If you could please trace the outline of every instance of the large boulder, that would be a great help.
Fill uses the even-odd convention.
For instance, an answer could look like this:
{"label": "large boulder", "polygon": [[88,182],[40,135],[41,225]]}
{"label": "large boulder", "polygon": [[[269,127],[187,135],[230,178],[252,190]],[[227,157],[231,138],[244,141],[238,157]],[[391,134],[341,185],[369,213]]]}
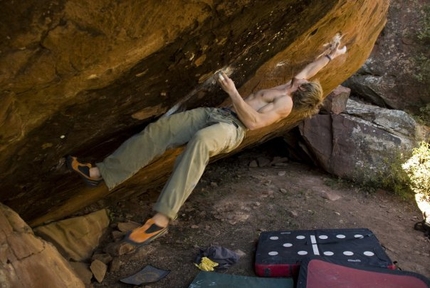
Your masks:
{"label": "large boulder", "polygon": [[20,217],[20,216],[8,207],[0,203],[0,286],[14,288],[28,287],[37,288],[55,287],[84,288],[85,286],[75,273],[69,262],[65,260],[53,245],[35,236],[30,228]]}
{"label": "large boulder", "polygon": [[68,260],[72,260],[76,262],[88,260],[92,255],[94,251],[99,245],[100,240],[105,232],[110,222],[107,210],[103,209],[83,216],[74,217],[44,225],[35,228],[34,233],[47,241],[53,243],[61,254]]}
{"label": "large boulder", "polygon": [[402,159],[401,155],[407,156],[417,144],[419,137],[416,123],[413,118],[404,111],[387,109],[372,105],[365,104],[349,99],[348,100],[345,112],[338,115],[332,113],[328,114],[320,114],[304,121],[299,126],[300,131],[307,148],[320,166],[328,172],[337,176],[359,182],[366,182],[379,181],[390,176],[393,165],[400,166]]}
{"label": "large boulder", "polygon": [[[11,207],[33,226],[65,217],[89,204],[104,198],[126,197],[135,191],[142,193],[163,183],[169,174],[175,157],[182,149],[171,150],[110,193],[103,185],[90,191],[64,168],[64,154],[74,154],[94,160],[100,160],[114,150],[124,140],[167,112],[201,106],[218,106],[226,100],[226,95],[214,82],[212,76],[218,69],[228,70],[243,96],[256,90],[284,83],[307,64],[326,51],[326,44],[339,32],[343,35],[342,42],[348,46],[347,54],[334,60],[317,76],[327,94],[359,69],[368,57],[379,34],[385,24],[389,0],[268,1],[226,1],[218,0],[184,1],[123,1],[109,2],[98,0],[83,3],[75,0],[50,1],[44,0],[14,1],[2,1],[0,33],[0,75],[0,152],[0,200]],[[294,127],[304,117],[295,112],[284,121],[248,134],[240,149],[266,141]]]}
{"label": "large boulder", "polygon": [[347,80],[344,85],[351,88],[353,94],[372,102],[378,106],[410,111],[416,114],[423,112],[429,113],[430,106],[426,107],[430,101],[430,6],[428,1],[400,0],[393,0],[390,5],[387,24],[379,37],[370,56],[358,72]]}

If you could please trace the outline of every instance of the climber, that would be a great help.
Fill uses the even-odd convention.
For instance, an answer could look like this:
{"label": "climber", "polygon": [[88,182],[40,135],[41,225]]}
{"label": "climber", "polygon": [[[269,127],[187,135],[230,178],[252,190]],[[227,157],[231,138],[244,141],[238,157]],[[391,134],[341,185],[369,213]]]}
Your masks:
{"label": "climber", "polygon": [[332,60],[346,52],[346,45],[341,49],[338,42],[328,53],[309,64],[290,81],[282,85],[256,92],[243,99],[239,93],[232,79],[222,72],[217,75],[219,85],[227,93],[230,98],[232,105],[226,108],[214,108],[202,107],[161,118],[157,121],[148,125],[144,130],[126,141],[115,151],[101,162],[94,166],[89,163],[82,163],[75,157],[67,156],[67,164],[70,169],[79,174],[88,185],[95,186],[104,181],[110,190],[125,181],[158,156],[162,155],[167,149],[186,144],[184,151],[176,160],[173,172],[160,194],[158,199],[153,208],[156,213],[145,224],[127,233],[123,240],[133,250],[148,243],[166,232],[169,222],[176,218],[178,211],[189,196],[202,175],[210,157],[231,151],[240,145],[246,134],[246,130],[253,130],[268,126],[287,117],[293,109],[299,110],[302,115],[310,116],[318,111],[323,99],[323,92],[320,83],[307,81],[315,75]]}

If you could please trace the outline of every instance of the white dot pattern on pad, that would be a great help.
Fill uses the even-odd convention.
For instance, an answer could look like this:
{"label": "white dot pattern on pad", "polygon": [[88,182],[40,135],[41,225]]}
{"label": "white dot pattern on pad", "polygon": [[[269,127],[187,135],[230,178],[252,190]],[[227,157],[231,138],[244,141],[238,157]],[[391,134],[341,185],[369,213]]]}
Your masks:
{"label": "white dot pattern on pad", "polygon": [[328,236],[326,235],[320,235],[319,238],[323,240],[329,239],[328,238]]}
{"label": "white dot pattern on pad", "polygon": [[342,253],[346,256],[351,256],[355,254],[351,251],[345,251]]}
{"label": "white dot pattern on pad", "polygon": [[332,256],[335,254],[331,251],[326,251],[322,253],[326,256]]}
{"label": "white dot pattern on pad", "polygon": [[336,234],[336,238],[340,239],[344,239],[346,236],[342,234],[338,234],[337,236]]}
{"label": "white dot pattern on pad", "polygon": [[305,239],[305,236],[301,235],[299,235],[295,238],[300,240]]}
{"label": "white dot pattern on pad", "polygon": [[275,256],[279,254],[277,251],[270,251],[268,254],[271,256]]}
{"label": "white dot pattern on pad", "polygon": [[280,238],[277,236],[272,236],[271,235],[270,240],[277,240]]}
{"label": "white dot pattern on pad", "polygon": [[294,245],[291,243],[285,243],[284,242],[283,247],[291,247]]}
{"label": "white dot pattern on pad", "polygon": [[298,255],[306,255],[309,253],[306,251],[300,250],[302,251],[298,251]]}
{"label": "white dot pattern on pad", "polygon": [[375,255],[373,252],[369,251],[366,251],[362,253],[366,256],[370,256],[368,257],[373,256]]}

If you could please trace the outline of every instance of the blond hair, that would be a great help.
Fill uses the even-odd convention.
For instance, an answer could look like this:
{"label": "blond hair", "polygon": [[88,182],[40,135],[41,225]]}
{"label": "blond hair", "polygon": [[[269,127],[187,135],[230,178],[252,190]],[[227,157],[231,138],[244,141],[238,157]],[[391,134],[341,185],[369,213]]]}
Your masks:
{"label": "blond hair", "polygon": [[323,101],[323,90],[321,84],[317,81],[313,82],[308,82],[300,85],[298,89],[292,93],[293,99],[293,109],[297,110],[306,117],[310,117],[318,112]]}

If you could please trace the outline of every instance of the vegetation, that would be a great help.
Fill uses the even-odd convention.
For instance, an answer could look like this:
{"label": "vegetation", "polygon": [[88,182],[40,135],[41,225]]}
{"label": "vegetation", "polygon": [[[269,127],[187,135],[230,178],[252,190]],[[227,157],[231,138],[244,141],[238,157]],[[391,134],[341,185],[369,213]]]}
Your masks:
{"label": "vegetation", "polygon": [[368,174],[362,181],[363,188],[370,192],[374,191],[378,188],[385,189],[391,191],[405,199],[411,199],[417,194],[423,195],[426,200],[430,202],[430,145],[428,142],[422,141],[419,146],[413,149],[411,158],[407,159],[401,154],[385,163],[387,169],[378,173],[372,175]]}
{"label": "vegetation", "polygon": [[399,153],[389,160],[387,158],[385,165],[387,169],[383,172],[379,173],[378,179],[376,184],[380,186],[382,185],[382,188],[393,191],[397,195],[401,196],[403,198],[412,198],[413,194],[410,183],[410,179],[407,172],[402,167],[405,161],[405,157],[403,153]]}
{"label": "vegetation", "polygon": [[430,147],[429,143],[422,141],[419,146],[413,150],[412,157],[405,163],[401,166],[405,171],[409,177],[409,184],[413,192],[423,195],[430,202]]}

